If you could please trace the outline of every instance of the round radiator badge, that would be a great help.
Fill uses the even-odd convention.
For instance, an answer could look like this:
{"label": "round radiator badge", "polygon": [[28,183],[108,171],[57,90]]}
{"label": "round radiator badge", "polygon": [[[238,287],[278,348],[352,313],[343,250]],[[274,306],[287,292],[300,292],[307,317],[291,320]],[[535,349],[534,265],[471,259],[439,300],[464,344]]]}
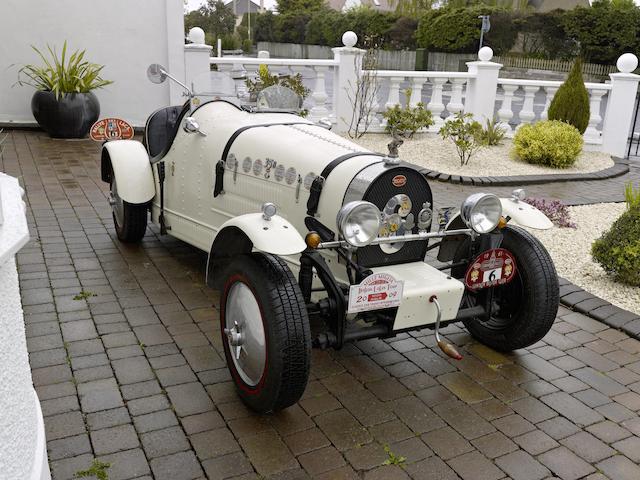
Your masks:
{"label": "round radiator badge", "polygon": [[403,175],[397,175],[393,177],[392,181],[392,185],[397,188],[402,187],[406,184],[407,180],[405,176]]}
{"label": "round radiator badge", "polygon": [[285,176],[285,180],[288,185],[292,185],[295,180],[297,176],[297,173],[295,168],[291,167],[287,169]]}
{"label": "round radiator badge", "polygon": [[480,254],[470,265],[465,276],[465,284],[469,289],[474,290],[506,284],[514,278],[516,271],[516,261],[512,254],[508,251],[501,248],[486,251]]}
{"label": "round radiator badge", "polygon": [[245,159],[243,161],[242,168],[245,173],[249,173],[252,167],[252,161],[250,157],[245,157]]}

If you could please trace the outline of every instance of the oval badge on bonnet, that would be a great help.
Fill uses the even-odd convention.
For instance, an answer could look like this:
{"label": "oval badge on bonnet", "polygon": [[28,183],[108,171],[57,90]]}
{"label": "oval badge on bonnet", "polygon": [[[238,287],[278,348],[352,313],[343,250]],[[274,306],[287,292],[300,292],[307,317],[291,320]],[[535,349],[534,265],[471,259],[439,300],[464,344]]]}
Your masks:
{"label": "oval badge on bonnet", "polygon": [[397,187],[401,187],[405,185],[407,181],[406,177],[403,175],[395,175],[397,176],[393,177],[392,182],[393,186]]}

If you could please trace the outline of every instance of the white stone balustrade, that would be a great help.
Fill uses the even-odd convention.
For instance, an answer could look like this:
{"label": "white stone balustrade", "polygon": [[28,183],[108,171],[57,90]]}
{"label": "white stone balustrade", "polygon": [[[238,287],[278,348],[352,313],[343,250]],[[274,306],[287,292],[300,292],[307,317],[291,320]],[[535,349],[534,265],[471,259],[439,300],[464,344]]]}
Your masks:
{"label": "white stone balustrade", "polygon": [[[500,78],[497,83],[502,89],[503,95],[497,115],[499,120],[507,130],[507,136],[511,137],[519,126],[526,123],[531,123],[535,121],[548,119],[548,110],[553,97],[562,83],[561,81],[544,81]],[[594,83],[586,82],[585,86],[590,96],[590,116],[589,125],[584,135],[585,144],[598,145],[602,143],[602,132],[598,129],[603,120],[600,114],[602,100],[612,88],[612,84],[604,83]],[[519,121],[513,129],[515,112],[513,106],[514,98],[522,99],[522,108],[517,112]],[[536,102],[536,96],[541,97],[544,103]],[[520,98],[516,95],[520,93]]]}
{"label": "white stone balustrade", "polygon": [[[352,32],[346,32],[343,36],[344,47],[333,48],[334,58],[329,60],[319,59],[308,60],[240,57],[210,57],[206,65],[217,65],[219,70],[240,73],[255,72],[262,63],[274,70],[292,74],[300,72],[311,91],[308,99],[309,119],[316,121],[327,117],[332,120],[338,133],[343,133],[348,130],[353,114],[353,98],[358,82],[365,74],[371,76],[370,81],[377,86],[378,96],[372,102],[372,112],[367,119],[371,133],[383,131],[386,123],[382,115],[385,109],[407,102],[414,107],[421,101],[432,114],[435,124],[427,131],[436,133],[449,116],[462,112],[469,113],[481,123],[495,117],[506,130],[507,137],[512,137],[520,125],[547,119],[551,102],[562,82],[539,80],[498,78],[502,64],[492,62],[493,52],[487,46],[480,50],[477,61],[467,62],[467,72],[361,70],[363,50],[356,48],[357,36]],[[611,81],[607,83],[585,83],[590,99],[590,119],[584,135],[585,143],[614,155],[623,156],[633,116],[633,107],[640,76],[630,73],[637,67],[637,58],[632,54],[623,54],[617,64],[619,72],[610,75]],[[202,45],[186,47],[201,59]],[[202,71],[197,65],[189,65],[188,71]],[[403,98],[405,89],[412,89],[409,99]]]}

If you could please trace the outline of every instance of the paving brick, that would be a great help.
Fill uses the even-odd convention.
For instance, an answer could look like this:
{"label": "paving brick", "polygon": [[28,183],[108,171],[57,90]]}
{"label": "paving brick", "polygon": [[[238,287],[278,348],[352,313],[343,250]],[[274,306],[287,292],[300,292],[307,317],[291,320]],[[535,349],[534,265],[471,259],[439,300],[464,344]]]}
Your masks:
{"label": "paving brick", "polygon": [[621,455],[616,455],[605,460],[597,464],[597,468],[610,478],[617,480],[635,480],[640,478],[640,467],[627,458]]}
{"label": "paving brick", "polygon": [[164,394],[160,394],[147,397],[145,397],[133,400],[127,402],[127,406],[131,414],[135,416],[149,413],[169,408],[170,406],[169,402]]}
{"label": "paving brick", "polygon": [[218,412],[214,411],[207,412],[186,417],[181,418],[182,425],[186,433],[190,435],[221,427],[225,425],[224,421]]}
{"label": "paving brick", "polygon": [[224,455],[240,450],[239,446],[230,430],[225,427],[203,432],[190,436],[190,440],[197,455],[201,461],[207,459]]}
{"label": "paving brick", "polygon": [[573,371],[572,375],[576,377],[592,387],[593,388],[607,396],[612,396],[627,392],[627,388],[610,378],[606,375],[595,370],[589,367],[587,367]]}
{"label": "paving brick", "polygon": [[563,479],[570,480],[575,480],[585,476],[595,471],[593,467],[566,448],[562,446],[538,456],[538,460],[551,470],[555,474]]}
{"label": "paving brick", "polygon": [[327,394],[303,399],[299,402],[302,408],[311,416],[313,416],[341,408],[341,404],[333,395]]}
{"label": "paving brick", "polygon": [[73,457],[91,452],[91,445],[87,434],[82,434],[79,435],[53,440],[48,438],[47,447],[49,461],[53,461]]}
{"label": "paving brick", "polygon": [[331,441],[333,445],[341,451],[360,445],[365,444],[371,441],[371,436],[367,431],[350,413],[343,409],[325,413],[318,416],[314,419],[316,423],[323,432]]}
{"label": "paving brick", "polygon": [[518,449],[518,446],[501,432],[495,432],[475,439],[470,442],[487,457],[492,459],[509,453]]}
{"label": "paving brick", "polygon": [[327,446],[302,455],[298,459],[301,466],[311,475],[315,476],[345,465],[345,461],[341,454],[333,446]]}
{"label": "paving brick", "polygon": [[310,452],[330,445],[330,442],[324,434],[317,428],[312,428],[310,429],[292,434],[283,438],[284,441],[294,455],[296,456]]}
{"label": "paving brick", "polygon": [[213,403],[200,383],[190,383],[171,387],[166,389],[172,404],[174,405],[176,412],[181,417],[205,412],[213,409]]}
{"label": "paving brick", "polygon": [[84,454],[78,456],[50,462],[50,467],[53,478],[57,480],[69,480],[73,479],[75,474],[77,471],[86,469],[90,467],[94,456],[90,454]]}
{"label": "paving brick", "polygon": [[535,430],[514,438],[514,441],[522,448],[530,454],[535,456],[558,446],[558,443],[547,434],[540,430]]}
{"label": "paving brick", "polygon": [[557,440],[567,437],[580,431],[580,428],[566,419],[561,417],[556,417],[537,424],[537,427],[554,439]]}
{"label": "paving brick", "polygon": [[619,440],[626,438],[631,435],[629,431],[614,423],[608,420],[588,427],[585,429],[607,444],[611,444]]}
{"label": "paving brick", "polygon": [[136,432],[132,425],[127,424],[114,427],[97,430],[91,432],[91,438],[94,450],[97,455],[103,455],[131,449],[138,447],[139,443]]}
{"label": "paving brick", "polygon": [[122,480],[136,478],[150,473],[149,465],[141,449],[133,449],[99,457],[100,461],[111,464],[108,470],[109,480]]}
{"label": "paving brick", "polygon": [[467,452],[473,451],[472,445],[450,427],[446,427],[426,433],[421,437],[424,442],[441,458],[445,460],[449,459]]}
{"label": "paving brick", "polygon": [[62,365],[57,365],[34,369],[32,371],[32,379],[35,387],[59,383],[71,380],[72,376],[71,369],[66,363]]}
{"label": "paving brick", "polygon": [[88,413],[115,408],[123,405],[122,397],[116,383],[113,379],[107,379],[103,380],[98,380],[80,384],[78,386],[78,392],[83,412]]}
{"label": "paving brick", "polygon": [[86,418],[87,424],[90,430],[97,430],[131,423],[131,418],[125,406],[110,410],[104,410],[99,412],[86,414]]}
{"label": "paving brick", "polygon": [[305,430],[316,426],[309,416],[297,405],[294,405],[286,409],[274,413],[269,419],[271,424],[276,430],[282,436]]}
{"label": "paving brick", "polygon": [[382,466],[370,471],[365,473],[364,478],[366,480],[408,480],[409,478],[407,474],[399,467],[394,465],[388,465],[386,466]]}
{"label": "paving brick", "polygon": [[98,335],[92,320],[79,320],[81,321],[67,322],[62,324],[61,326],[63,338],[67,342],[72,342],[96,338]]}
{"label": "paving brick", "polygon": [[241,446],[260,475],[271,475],[298,467],[298,463],[284,443],[275,433],[266,432],[240,439]]}
{"label": "paving brick", "polygon": [[398,420],[384,423],[369,427],[369,431],[378,442],[382,444],[389,444],[412,437],[414,434],[404,423]]}
{"label": "paving brick", "polygon": [[570,449],[583,459],[590,463],[594,463],[613,455],[615,451],[604,443],[589,433],[585,432],[580,432],[560,441],[564,445]]}
{"label": "paving brick", "polygon": [[[635,463],[640,465],[640,438],[636,436],[632,436],[623,440],[621,440],[611,445],[616,450],[623,454]],[[613,454],[613,450],[611,449],[611,454]]]}
{"label": "paving brick", "polygon": [[446,424],[422,402],[418,398],[412,397],[405,397],[393,402],[393,411],[406,425],[416,433],[423,433],[442,427]]}
{"label": "paving brick", "polygon": [[172,410],[165,410],[138,416],[133,418],[133,421],[137,432],[142,433],[150,432],[155,430],[159,430],[178,425],[178,421]]}
{"label": "paving brick", "polygon": [[198,478],[202,476],[203,472],[193,452],[187,451],[153,459],[149,462],[156,480],[189,480]]}
{"label": "paving brick", "polygon": [[162,389],[156,380],[151,380],[143,382],[135,383],[121,386],[122,397],[127,401],[144,397],[155,395],[161,393]]}
{"label": "paving brick", "polygon": [[535,427],[528,421],[519,415],[515,414],[497,419],[492,422],[493,426],[509,437],[513,437],[518,436],[535,429]]}
{"label": "paving brick", "polygon": [[154,379],[155,377],[146,358],[142,357],[134,357],[111,361],[114,371],[119,383],[124,385],[146,381]]}
{"label": "paving brick", "polygon": [[459,398],[467,403],[477,403],[492,398],[492,395],[475,381],[467,375],[461,372],[455,372],[442,375],[437,380]]}
{"label": "paving brick", "polygon": [[547,477],[550,473],[548,469],[541,464],[526,452],[520,450],[496,459],[496,464],[510,476],[514,480],[540,480]]}
{"label": "paving brick", "polygon": [[79,409],[78,399],[76,395],[72,395],[70,396],[41,401],[40,404],[43,415],[46,417],[67,412],[71,412]]}
{"label": "paving brick", "polygon": [[154,458],[161,457],[179,452],[185,451],[190,449],[190,445],[180,426],[175,426],[159,430],[155,430],[141,435],[140,439],[147,458]]}
{"label": "paving brick", "polygon": [[155,372],[159,380],[163,387],[166,387],[180,384],[193,382],[197,381],[197,378],[191,369],[187,364],[180,366],[160,369]]}
{"label": "paving brick", "polygon": [[457,474],[443,461],[439,458],[434,456],[417,463],[408,465],[406,466],[406,470],[414,480],[458,480],[459,478]]}
{"label": "paving brick", "polygon": [[448,461],[449,464],[463,480],[496,480],[504,477],[504,473],[485,457],[478,452],[474,451],[460,456]]}
{"label": "paving brick", "polygon": [[587,426],[605,419],[598,413],[591,409],[575,398],[564,392],[557,392],[540,398],[540,400],[579,426]]}
{"label": "paving brick", "polygon": [[628,419],[635,418],[637,415],[633,412],[622,405],[615,403],[610,403],[595,408],[595,410],[603,415],[608,419],[614,422],[619,423],[623,421]]}
{"label": "paving brick", "polygon": [[493,426],[479,415],[470,407],[461,402],[449,402],[451,403],[441,404],[434,407],[434,411],[451,426],[463,435],[466,439],[472,439],[496,431]]}
{"label": "paving brick", "polygon": [[210,480],[220,480],[238,476],[246,473],[253,472],[251,464],[245,456],[241,452],[232,454],[207,460],[202,463],[207,475]]}

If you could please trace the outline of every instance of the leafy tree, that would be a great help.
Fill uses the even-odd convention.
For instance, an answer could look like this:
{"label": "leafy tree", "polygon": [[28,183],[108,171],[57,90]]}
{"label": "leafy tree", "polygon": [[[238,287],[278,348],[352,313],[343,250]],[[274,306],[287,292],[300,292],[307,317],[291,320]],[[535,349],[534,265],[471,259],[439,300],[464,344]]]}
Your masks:
{"label": "leafy tree", "polygon": [[[507,12],[502,8],[478,4],[468,8],[451,8],[447,7],[429,11],[421,17],[416,34],[419,46],[436,51],[459,53],[472,53],[477,52],[481,23],[480,15],[490,15],[499,17]],[[501,38],[500,33],[492,25],[492,29],[487,36],[488,44],[498,53],[502,51],[508,51],[513,45],[517,33],[509,26],[509,31],[506,40]],[[491,33],[496,40],[495,44],[489,42]],[[508,27],[508,22],[501,22],[504,28]]]}
{"label": "leafy tree", "polygon": [[399,17],[387,32],[385,41],[385,45],[389,48],[397,50],[406,49],[412,50],[416,48],[416,44],[415,33],[419,22],[416,19],[407,17]]}
{"label": "leafy tree", "polygon": [[305,43],[312,45],[323,45],[333,47],[342,46],[341,37],[343,32],[347,30],[345,15],[342,13],[332,9],[326,9],[326,10],[314,12],[306,26],[305,39]]}
{"label": "leafy tree", "polygon": [[261,14],[257,16],[255,24],[255,41],[264,41],[271,42],[275,41],[276,31],[276,17],[271,10],[267,10],[266,12]]}
{"label": "leafy tree", "polygon": [[231,6],[226,5],[220,0],[207,0],[207,2],[198,9],[185,16],[185,26],[188,30],[195,26],[201,27],[205,32],[215,39],[223,36],[232,34],[235,27],[236,17]]}
{"label": "leafy tree", "polygon": [[417,20],[426,11],[432,9],[436,1],[434,0],[391,0],[390,4],[396,7],[396,13],[400,15],[412,18]]}
{"label": "leafy tree", "polygon": [[596,0],[591,7],[578,7],[565,13],[564,18],[565,29],[569,36],[579,44],[581,56],[587,61],[606,64],[614,64],[621,53],[625,51],[632,51],[638,44],[638,38],[640,30],[640,10],[635,7],[629,10],[622,11],[608,0]]}
{"label": "leafy tree", "polygon": [[545,58],[552,58],[573,59],[579,52],[579,48],[575,40],[569,37],[565,29],[564,20],[566,11],[561,10],[554,10],[554,11],[542,13],[534,13],[518,18],[515,22],[518,29],[522,34],[522,47],[525,54]]}
{"label": "leafy tree", "polygon": [[277,12],[282,15],[291,14],[310,13],[325,9],[326,8],[324,0],[277,0]]}
{"label": "leafy tree", "polygon": [[577,128],[582,135],[584,133],[588,125],[590,115],[589,96],[583,81],[582,70],[582,61],[578,58],[574,63],[566,81],[561,86],[556,93],[549,107],[548,116],[549,120],[559,120],[570,124]]}

